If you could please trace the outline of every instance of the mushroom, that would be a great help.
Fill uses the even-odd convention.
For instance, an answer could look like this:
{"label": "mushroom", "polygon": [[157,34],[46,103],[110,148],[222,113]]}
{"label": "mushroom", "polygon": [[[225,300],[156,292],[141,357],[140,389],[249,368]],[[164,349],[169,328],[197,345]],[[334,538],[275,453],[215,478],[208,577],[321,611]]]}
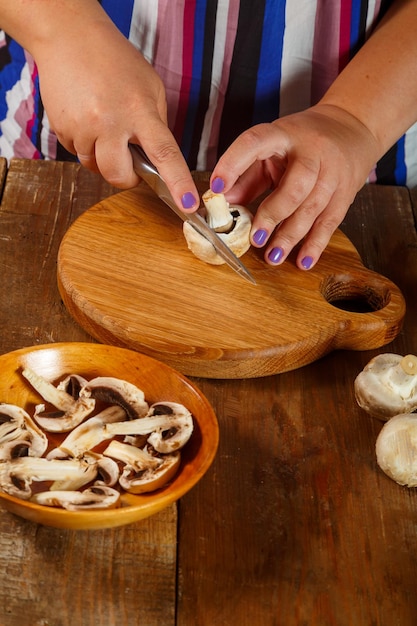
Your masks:
{"label": "mushroom", "polygon": [[98,414],[89,418],[75,428],[67,436],[58,447],[50,451],[47,456],[48,459],[68,458],[68,456],[77,457],[83,456],[85,452],[91,450],[96,446],[114,436],[105,429],[106,424],[123,419],[126,415],[124,409],[118,406],[112,406],[106,408]]}
{"label": "mushroom", "polygon": [[0,403],[0,447],[12,440],[23,439],[29,442],[28,456],[42,456],[48,445],[48,441],[46,435],[38,427],[26,411],[22,408],[12,404]]}
{"label": "mushroom", "polygon": [[360,407],[372,415],[384,420],[396,415],[404,413],[410,413],[417,409],[417,357],[413,355],[402,356],[395,354],[388,353],[376,356],[369,362],[355,380],[354,387],[356,399]]}
{"label": "mushroom", "polygon": [[93,484],[95,485],[109,486],[111,487],[117,484],[120,474],[119,467],[116,461],[111,458],[92,451],[89,451],[84,454],[84,458],[88,460],[89,458],[96,463],[97,471],[97,477]]}
{"label": "mushroom", "polygon": [[[251,212],[245,207],[238,205],[230,206],[223,194],[217,194],[209,190],[202,195],[206,211],[206,220],[208,224],[224,241],[237,257],[241,256],[250,248],[250,241],[249,237],[253,217]],[[199,259],[211,264],[219,265],[225,262],[217,253],[212,244],[189,223],[184,221],[183,231],[188,247]]]}
{"label": "mushroom", "polygon": [[25,456],[0,463],[0,486],[2,490],[10,495],[23,499],[29,499],[32,495],[32,491],[31,486],[33,481],[55,481],[60,480],[64,481],[81,480],[85,479],[84,485],[96,476],[96,470],[92,464],[78,459],[60,460],[49,460],[45,458],[37,458]]}
{"label": "mushroom", "polygon": [[190,438],[193,431],[193,421],[191,413],[181,404],[170,402],[160,402],[151,406],[147,416],[139,419],[114,423],[105,425],[105,430],[110,436],[123,435],[133,436],[148,435],[147,442],[156,450],[161,453],[169,453],[184,446]]}
{"label": "mushroom", "polygon": [[166,423],[154,429],[147,442],[157,451],[165,454],[181,448],[187,443],[192,434],[194,425],[191,413],[182,404],[171,402],[160,402],[152,405],[149,412],[150,416],[162,416],[166,419]]}
{"label": "mushroom", "polygon": [[62,387],[56,387],[41,376],[29,368],[24,368],[22,374],[47,403],[48,402],[60,411],[52,414],[44,414],[45,408],[45,404],[39,404],[36,408],[34,418],[39,425],[45,430],[52,432],[67,432],[72,429],[80,423],[94,410],[95,404],[95,399],[77,396],[76,399]]}
{"label": "mushroom", "polygon": [[118,507],[120,500],[120,492],[110,487],[102,486],[93,486],[83,491],[67,491],[41,492],[33,495],[31,501],[44,506],[61,507],[70,511],[79,511],[93,509],[106,509]]}
{"label": "mushroom", "polygon": [[383,426],[378,436],[376,443],[376,453],[378,465],[387,475],[399,484],[413,487],[417,487],[417,414],[406,413],[397,415],[388,420]]}
{"label": "mushroom", "polygon": [[22,439],[13,439],[8,441],[4,443],[0,446],[0,462],[7,461],[24,456],[29,456],[30,442],[26,439],[20,438]]}
{"label": "mushroom", "polygon": [[138,494],[153,491],[163,486],[175,475],[178,470],[180,462],[180,452],[177,452],[159,457],[152,454],[150,449],[140,449],[128,444],[113,440],[102,454],[109,456],[125,464],[123,471],[119,479],[120,486],[128,492]]}
{"label": "mushroom", "polygon": [[88,382],[80,391],[80,398],[87,399],[93,398],[104,401],[110,404],[115,404],[121,406],[126,412],[129,419],[136,419],[147,414],[149,407],[142,390],[132,383],[113,377],[97,377]]}

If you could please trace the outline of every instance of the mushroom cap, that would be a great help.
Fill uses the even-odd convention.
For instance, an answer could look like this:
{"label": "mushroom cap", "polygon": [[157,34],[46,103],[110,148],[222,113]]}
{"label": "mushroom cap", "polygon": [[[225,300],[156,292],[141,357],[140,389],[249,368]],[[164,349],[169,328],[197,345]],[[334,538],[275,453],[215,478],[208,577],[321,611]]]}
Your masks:
{"label": "mushroom cap", "polygon": [[145,399],[144,392],[132,383],[113,377],[96,377],[88,382],[80,391],[80,398],[92,398],[104,401],[110,404],[121,406],[126,412],[129,419],[136,419],[144,416],[148,413],[149,406]]}
{"label": "mushroom cap", "polygon": [[128,492],[136,494],[152,492],[162,487],[172,479],[179,469],[181,458],[180,452],[179,451],[165,455],[161,458],[162,462],[156,469],[152,468],[146,468],[136,472],[131,466],[126,465],[119,479],[120,486]]}
{"label": "mushroom cap", "polygon": [[393,416],[404,413],[410,413],[417,409],[417,376],[407,374],[401,365],[404,357],[398,354],[386,353],[374,357],[357,376],[354,383],[354,389],[356,400],[360,407],[372,415],[381,419],[386,420]]}
{"label": "mushroom cap", "polygon": [[159,402],[152,405],[149,412],[149,416],[163,416],[167,418],[166,425],[157,428],[152,432],[148,438],[148,442],[157,452],[166,454],[182,448],[188,441],[192,434],[194,426],[192,415],[189,410],[181,404],[172,402]]}
{"label": "mushroom cap", "polygon": [[137,448],[132,445],[113,440],[103,453],[104,455],[116,459],[124,464],[123,470],[119,480],[119,484],[125,491],[136,494],[154,491],[167,483],[178,471],[181,459],[180,451],[171,454],[159,455],[154,451],[152,447],[148,446],[143,449]]}
{"label": "mushroom cap", "polygon": [[395,416],[388,420],[381,429],[376,442],[376,454],[379,467],[391,478],[400,485],[405,485],[409,487],[417,487],[417,414],[411,414],[407,413]]}
{"label": "mushroom cap", "polygon": [[[227,233],[218,233],[219,236],[238,258],[247,252],[250,247],[250,240],[249,236],[253,217],[251,212],[245,207],[237,205],[230,208],[233,217],[234,216],[232,229]],[[195,256],[204,262],[215,265],[220,265],[225,263],[224,259],[218,255],[214,247],[204,236],[197,232],[189,222],[183,222],[183,233],[187,243],[188,247]]]}

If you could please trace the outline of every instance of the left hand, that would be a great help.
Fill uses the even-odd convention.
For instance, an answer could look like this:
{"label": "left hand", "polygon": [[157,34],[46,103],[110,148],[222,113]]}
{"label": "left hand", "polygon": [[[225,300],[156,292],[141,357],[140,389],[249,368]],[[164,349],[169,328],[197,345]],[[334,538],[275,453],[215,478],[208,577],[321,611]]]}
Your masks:
{"label": "left hand", "polygon": [[229,202],[245,204],[253,200],[266,190],[272,189],[271,193],[262,201],[254,218],[251,234],[251,243],[257,247],[265,247],[265,261],[271,265],[280,265],[298,243],[302,242],[297,254],[297,266],[301,269],[309,269],[315,265],[334,232],[341,222],[359,190],[365,182],[378,157],[377,143],[370,130],[351,114],[336,106],[320,104],[305,111],[284,117],[269,124],[261,124],[253,127],[240,135],[220,158],[211,176],[212,183],[217,178],[224,182],[224,192]]}

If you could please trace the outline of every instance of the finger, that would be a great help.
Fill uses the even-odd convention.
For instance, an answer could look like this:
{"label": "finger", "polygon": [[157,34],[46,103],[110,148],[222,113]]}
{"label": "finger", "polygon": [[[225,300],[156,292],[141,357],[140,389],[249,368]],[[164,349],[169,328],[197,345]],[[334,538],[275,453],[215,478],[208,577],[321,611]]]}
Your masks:
{"label": "finger", "polygon": [[[271,188],[271,183],[269,175],[265,176],[262,162],[255,162],[248,170],[242,174],[231,189],[225,194],[229,202],[233,204],[241,204],[246,205],[258,198],[267,190]],[[223,193],[224,186],[220,187],[216,179],[217,189],[213,189],[213,184],[210,189],[218,193]],[[279,185],[279,178],[274,183]]]}
{"label": "finger", "polygon": [[90,154],[86,154],[80,153],[77,152],[76,156],[77,156],[79,162],[86,168],[96,173],[99,173],[99,169],[96,160],[96,158],[94,153]]}
{"label": "finger", "polygon": [[[215,179],[218,179],[224,183],[224,190],[228,191],[235,185],[238,180],[251,166],[257,162],[261,162],[273,156],[279,160],[281,158],[285,160],[286,155],[289,149],[289,139],[286,133],[282,132],[280,128],[271,124],[259,124],[245,131],[233,142],[219,159],[213,171],[211,178],[212,184]],[[267,175],[271,179],[266,169],[263,176]]]}
{"label": "finger", "polygon": [[155,166],[167,185],[177,206],[183,210],[192,212],[196,210],[200,204],[198,192],[192,177],[191,173],[175,139],[166,126],[162,125],[150,137],[146,135],[142,134],[141,139],[141,144],[148,157]]}
{"label": "finger", "polygon": [[272,237],[265,252],[265,260],[272,265],[279,265],[285,260],[296,244],[303,240],[303,243],[297,255],[297,265],[300,269],[309,270],[316,264],[334,232],[341,222],[350,205],[336,193],[330,200],[324,210],[320,212],[316,219],[312,219],[315,212],[303,211],[303,207],[284,222],[280,226]]}
{"label": "finger", "polygon": [[117,137],[115,138],[109,137],[105,139],[98,139],[95,145],[95,157],[98,169],[107,182],[120,189],[127,189],[132,188],[139,184],[140,179],[133,169],[133,163],[131,154],[128,145],[128,138]]}
{"label": "finger", "polygon": [[326,208],[314,223],[305,238],[298,252],[296,261],[297,265],[300,269],[307,270],[311,269],[319,260],[323,252],[329,243],[332,236],[344,218],[354,198],[342,198],[335,194]]}
{"label": "finger", "polygon": [[254,218],[251,231],[251,241],[254,246],[261,247],[266,244],[277,226],[290,217],[297,211],[297,216],[289,223],[290,227],[285,229],[282,238],[283,250],[286,250],[286,257],[292,248],[308,230],[320,209],[326,206],[330,195],[330,190],[323,189],[321,194],[321,186],[317,184],[317,178],[319,174],[319,170],[315,160],[300,159],[289,164],[278,188],[271,193],[260,205]]}

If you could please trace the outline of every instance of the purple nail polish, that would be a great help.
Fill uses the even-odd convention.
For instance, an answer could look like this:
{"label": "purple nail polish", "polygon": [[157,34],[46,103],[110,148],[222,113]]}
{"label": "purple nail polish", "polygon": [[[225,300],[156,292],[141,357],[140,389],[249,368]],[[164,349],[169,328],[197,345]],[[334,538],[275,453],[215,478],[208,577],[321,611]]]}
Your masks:
{"label": "purple nail polish", "polygon": [[280,247],[276,247],[272,249],[268,255],[268,258],[272,263],[277,264],[282,259],[284,252],[282,248]]}
{"label": "purple nail polish", "polygon": [[188,192],[183,195],[181,199],[183,208],[186,209],[192,208],[196,203],[196,201],[195,197],[192,192]]}
{"label": "purple nail polish", "polygon": [[301,262],[302,267],[306,270],[308,270],[312,267],[313,263],[313,259],[311,256],[307,256],[303,258]]}
{"label": "purple nail polish", "polygon": [[266,242],[268,234],[266,230],[262,229],[258,229],[254,234],[252,239],[255,244],[261,246]]}
{"label": "purple nail polish", "polygon": [[219,177],[215,177],[217,178],[214,178],[211,184],[211,188],[212,192],[217,193],[222,193],[224,189],[225,185],[223,179]]}

